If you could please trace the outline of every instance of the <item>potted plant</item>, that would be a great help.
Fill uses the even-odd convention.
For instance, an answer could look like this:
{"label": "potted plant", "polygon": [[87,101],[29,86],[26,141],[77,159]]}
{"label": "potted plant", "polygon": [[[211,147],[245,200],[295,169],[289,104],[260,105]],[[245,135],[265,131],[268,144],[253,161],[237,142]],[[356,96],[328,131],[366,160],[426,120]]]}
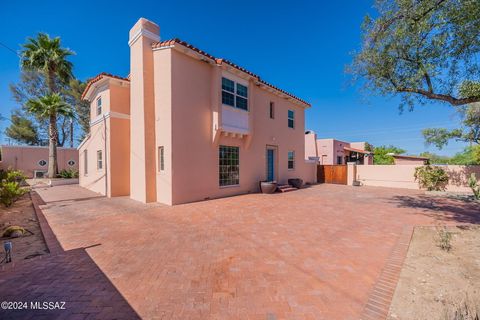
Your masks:
{"label": "potted plant", "polygon": [[271,194],[275,192],[277,188],[277,182],[275,181],[260,181],[260,188],[262,193],[267,194]]}

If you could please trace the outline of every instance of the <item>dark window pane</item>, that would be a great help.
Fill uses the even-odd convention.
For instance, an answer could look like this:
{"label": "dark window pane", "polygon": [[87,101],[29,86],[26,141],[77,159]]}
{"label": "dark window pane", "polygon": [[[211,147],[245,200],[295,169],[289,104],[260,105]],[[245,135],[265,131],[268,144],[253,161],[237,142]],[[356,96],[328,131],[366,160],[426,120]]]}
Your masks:
{"label": "dark window pane", "polygon": [[237,83],[237,94],[243,97],[247,98],[248,96],[248,89],[247,87]]}
{"label": "dark window pane", "polygon": [[288,127],[290,128],[294,128],[294,120],[292,119],[288,119]]}
{"label": "dark window pane", "polygon": [[235,106],[234,101],[234,95],[230,93],[223,91],[222,92],[222,103],[226,105]]}
{"label": "dark window pane", "polygon": [[236,97],[236,107],[243,110],[248,110],[248,100],[244,98],[237,96]]}
{"label": "dark window pane", "polygon": [[219,185],[222,186],[236,185],[239,184],[239,147],[225,146],[219,146]]}
{"label": "dark window pane", "polygon": [[234,83],[233,81],[226,78],[222,78],[222,90],[225,90],[233,93],[235,92],[234,87]]}
{"label": "dark window pane", "polygon": [[294,119],[294,111],[290,110],[288,110],[288,118],[290,119]]}

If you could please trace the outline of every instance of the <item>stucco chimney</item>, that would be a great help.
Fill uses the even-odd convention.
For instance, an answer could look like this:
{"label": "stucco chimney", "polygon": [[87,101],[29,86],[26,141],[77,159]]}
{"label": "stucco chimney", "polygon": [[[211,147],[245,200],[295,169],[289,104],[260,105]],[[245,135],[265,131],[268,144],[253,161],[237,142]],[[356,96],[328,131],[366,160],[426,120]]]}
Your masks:
{"label": "stucco chimney", "polygon": [[131,198],[143,202],[152,202],[156,201],[156,190],[155,179],[156,175],[155,120],[154,93],[154,73],[153,52],[151,46],[152,43],[160,40],[160,29],[158,25],[144,18],[140,18],[131,29],[129,35],[130,57],[130,100],[131,112],[130,127],[131,137],[130,141],[131,145],[130,160],[130,192]]}

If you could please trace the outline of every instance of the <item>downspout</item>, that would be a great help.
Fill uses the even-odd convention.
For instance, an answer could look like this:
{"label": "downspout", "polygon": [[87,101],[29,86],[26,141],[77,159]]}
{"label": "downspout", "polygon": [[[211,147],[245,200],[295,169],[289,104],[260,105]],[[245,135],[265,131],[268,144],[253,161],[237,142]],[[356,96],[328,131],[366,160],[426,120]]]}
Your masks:
{"label": "downspout", "polygon": [[105,190],[106,194],[105,194],[108,198],[108,178],[107,151],[107,131],[106,118],[104,113],[102,116],[103,117],[104,129],[104,147],[105,153],[104,157],[105,179]]}

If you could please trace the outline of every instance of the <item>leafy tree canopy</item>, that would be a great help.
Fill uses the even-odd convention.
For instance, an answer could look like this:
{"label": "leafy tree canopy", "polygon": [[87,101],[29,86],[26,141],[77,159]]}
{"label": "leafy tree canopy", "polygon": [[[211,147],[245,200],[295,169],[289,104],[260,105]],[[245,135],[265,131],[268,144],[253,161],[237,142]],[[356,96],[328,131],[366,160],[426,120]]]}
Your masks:
{"label": "leafy tree canopy", "polygon": [[39,145],[40,141],[37,128],[33,122],[22,114],[19,110],[15,110],[11,116],[11,125],[5,129],[5,135],[14,140],[23,144],[32,145]]}
{"label": "leafy tree canopy", "polygon": [[374,156],[373,163],[376,165],[389,165],[394,163],[394,159],[391,154],[402,154],[406,152],[405,150],[389,145],[391,146],[383,146],[375,147],[373,151],[374,152]]}
{"label": "leafy tree canopy", "polygon": [[453,139],[457,141],[467,142],[475,144],[480,144],[480,103],[470,104],[471,105],[457,108],[462,118],[462,128],[450,130],[443,128],[434,128],[424,129],[422,133],[425,139],[426,145],[434,145],[441,150],[449,141]]}
{"label": "leafy tree canopy", "polygon": [[362,79],[366,89],[375,91],[383,95],[394,95],[399,94],[402,98],[401,108],[407,106],[412,110],[415,102],[422,104],[429,100],[438,100],[457,106],[480,101],[480,29],[480,6],[478,0],[377,0],[375,6],[378,11],[378,17],[366,16],[363,25],[363,42],[361,51],[357,53],[352,64],[347,69],[353,74],[355,79]]}
{"label": "leafy tree canopy", "polygon": [[461,152],[456,153],[453,157],[444,156],[440,156],[433,153],[427,152],[421,153],[420,156],[429,157],[431,164],[439,164],[462,165],[480,165],[480,144],[475,146],[467,147]]}

